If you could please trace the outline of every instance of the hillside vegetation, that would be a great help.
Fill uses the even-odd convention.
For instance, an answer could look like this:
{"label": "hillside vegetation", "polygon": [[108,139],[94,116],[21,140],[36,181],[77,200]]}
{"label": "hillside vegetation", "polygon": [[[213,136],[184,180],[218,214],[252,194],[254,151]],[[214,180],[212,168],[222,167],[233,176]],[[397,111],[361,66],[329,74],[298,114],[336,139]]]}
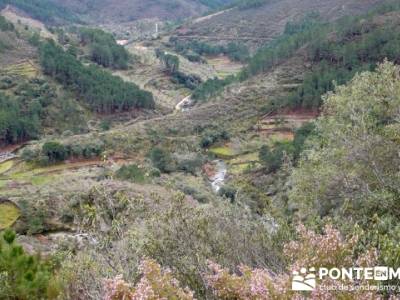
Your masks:
{"label": "hillside vegetation", "polygon": [[96,112],[111,113],[117,111],[124,111],[133,108],[150,108],[154,107],[154,102],[151,93],[140,90],[135,84],[125,82],[120,78],[112,75],[108,72],[94,65],[86,66],[81,63],[71,54],[65,51],[50,40],[41,45],[40,50],[40,60],[45,74],[52,76],[59,82],[65,86],[72,89],[81,98]]}
{"label": "hillside vegetation", "polygon": [[319,13],[324,20],[332,21],[346,15],[356,15],[364,13],[374,6],[383,3],[379,0],[337,0],[333,1],[327,0],[282,0],[254,1],[238,1],[238,5],[224,10],[220,13],[208,18],[204,18],[200,21],[182,25],[176,32],[177,36],[181,39],[194,39],[217,43],[227,43],[233,41],[240,41],[246,43],[249,48],[255,49],[263,45],[283,33],[287,23],[300,19],[310,12],[315,11]]}
{"label": "hillside vegetation", "polygon": [[54,1],[48,0],[0,0],[0,11],[8,5],[14,6],[35,19],[39,20],[52,25],[61,23],[70,22],[75,22],[79,20],[71,11],[55,4]]}
{"label": "hillside vegetation", "polygon": [[[301,20],[287,24],[284,34],[265,46],[260,48],[249,61],[248,65],[236,79],[243,80],[269,70],[295,55],[304,55],[313,66],[304,80],[301,86],[286,99],[279,99],[277,103],[271,105],[271,109],[288,106],[318,109],[321,103],[321,95],[332,89],[334,83],[343,84],[353,77],[359,71],[372,69],[386,58],[397,62],[400,54],[399,49],[398,22],[389,15],[385,18],[375,19],[385,13],[398,13],[400,6],[396,4],[385,4],[363,16],[342,19],[334,23],[323,23],[318,13],[311,13]],[[214,95],[226,85],[233,81],[221,81],[216,84],[210,81],[199,87],[196,92],[197,98],[202,99]]]}
{"label": "hillside vegetation", "polygon": [[[133,300],[180,299],[241,300],[344,299],[396,299],[400,297],[399,279],[380,280],[321,277],[312,291],[297,291],[292,288],[293,275],[304,273],[302,268],[336,268],[388,266],[396,269],[400,261],[400,212],[398,205],[400,198],[400,5],[398,1],[352,0],[296,0],[236,1],[232,4],[221,1],[86,1],[59,2],[89,19],[105,22],[153,15],[172,20],[184,15],[200,15],[205,8],[226,5],[222,11],[186,23],[169,33],[138,41],[117,41],[116,37],[94,26],[51,27],[45,35],[14,18],[13,24],[0,17],[1,58],[0,84],[0,283],[0,299]],[[231,72],[222,72],[217,63],[231,66]],[[216,17],[219,25],[211,27]]]}
{"label": "hillside vegetation", "polygon": [[149,18],[156,18],[162,20],[177,20],[194,16],[199,16],[212,8],[214,9],[232,1],[226,0],[184,0],[180,1],[162,0],[147,1],[137,0],[100,0],[95,2],[88,0],[52,0],[58,5],[64,7],[92,23],[98,24],[105,23],[120,23]]}
{"label": "hillside vegetation", "polygon": [[89,46],[91,59],[95,62],[105,67],[110,67],[118,69],[125,69],[128,67],[129,55],[127,51],[124,47],[117,44],[115,38],[110,34],[98,29],[86,28],[82,28],[79,32],[80,41],[83,46]]}
{"label": "hillside vegetation", "polygon": [[[77,47],[71,46],[66,50],[52,40],[43,41],[38,32],[20,24],[13,24],[0,16],[0,50],[4,55],[6,66],[0,71],[0,96],[1,108],[0,143],[4,145],[22,142],[38,138],[46,132],[61,133],[68,130],[78,133],[87,130],[85,110],[89,110],[100,114],[110,114],[131,111],[135,109],[153,109],[155,104],[152,94],[141,89],[133,83],[124,82],[121,78],[112,75],[110,71],[94,64],[83,64],[77,54]],[[113,68],[127,68],[131,57],[124,48],[116,44],[115,39],[110,35],[100,30],[82,28],[79,32],[79,37],[82,47],[89,48],[90,58],[101,66]],[[52,80],[62,85],[61,90]],[[42,72],[49,77],[43,79]],[[37,66],[35,60],[42,66]]]}

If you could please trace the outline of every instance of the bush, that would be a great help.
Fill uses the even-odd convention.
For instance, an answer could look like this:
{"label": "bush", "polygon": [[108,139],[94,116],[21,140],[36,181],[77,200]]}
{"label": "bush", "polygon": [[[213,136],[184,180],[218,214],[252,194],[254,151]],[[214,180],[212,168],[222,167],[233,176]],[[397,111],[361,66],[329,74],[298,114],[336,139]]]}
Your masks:
{"label": "bush", "polygon": [[[302,267],[312,265],[315,269],[321,266],[329,268],[339,268],[343,266],[356,265],[362,267],[375,265],[376,261],[375,249],[369,249],[360,253],[354,254],[354,247],[357,241],[357,235],[346,239],[342,237],[339,231],[327,225],[322,235],[308,230],[301,224],[298,231],[300,237],[299,241],[293,241],[285,245],[284,251],[290,260],[291,265],[289,270],[299,272]],[[291,287],[292,275],[281,273],[272,275],[269,269],[255,269],[242,265],[238,267],[239,274],[232,274],[228,268],[224,268],[217,264],[209,262],[209,273],[205,277],[207,283],[213,289],[213,293],[217,299],[235,299],[239,300],[256,299],[305,299],[303,293],[294,291]],[[392,297],[382,297],[376,290],[370,289],[356,288],[365,285],[370,285],[368,281],[364,279],[357,282],[340,279],[336,282],[329,279],[323,279],[316,288],[307,295],[307,299],[353,299],[357,300],[370,299],[383,299]],[[328,290],[320,287],[326,285],[332,285],[336,288]],[[338,287],[346,285],[352,288],[342,290]]]}
{"label": "bush", "polygon": [[138,165],[133,164],[131,165],[125,165],[120,168],[116,173],[116,177],[120,179],[141,183],[145,181],[145,175],[142,169],[137,166]]}
{"label": "bush", "polygon": [[188,158],[183,160],[178,163],[178,170],[185,171],[183,172],[189,173],[195,175],[199,168],[202,166],[203,162],[202,158],[200,157],[197,157],[193,158]]}
{"label": "bush", "polygon": [[340,86],[336,88],[334,93],[329,93],[324,99],[325,103],[322,116],[315,121],[317,134],[308,140],[309,150],[305,152],[300,160],[299,167],[294,170],[290,180],[292,186],[289,195],[289,204],[303,217],[335,215],[335,218],[351,219],[358,223],[365,222],[365,226],[369,226],[367,221],[374,216],[400,218],[397,208],[400,198],[400,188],[398,172],[399,160],[399,124],[398,113],[400,105],[400,71],[399,67],[391,63],[380,64],[377,72],[365,72],[358,75],[346,86]]}
{"label": "bush", "polygon": [[122,276],[118,276],[113,279],[107,280],[105,286],[105,300],[123,300],[146,299],[169,299],[190,300],[194,299],[193,295],[194,293],[188,289],[184,289],[179,286],[179,282],[173,277],[169,269],[164,270],[156,261],[148,259],[141,261],[140,269],[142,277],[135,287],[133,287],[123,280]]}
{"label": "bush", "polygon": [[163,149],[158,147],[154,147],[150,152],[150,158],[154,166],[162,172],[168,173],[172,171],[173,171],[173,162],[171,157],[169,153]]}
{"label": "bush", "polygon": [[234,202],[236,197],[237,191],[237,189],[231,186],[222,186],[220,190],[219,191],[219,195],[226,198],[231,200],[231,202]]}
{"label": "bush", "polygon": [[300,157],[300,155],[304,149],[305,143],[306,140],[314,133],[315,129],[315,124],[313,123],[306,123],[295,132],[295,136],[293,141],[294,151],[294,159],[295,163]]}
{"label": "bush", "polygon": [[200,83],[201,85],[202,80],[201,79],[199,76],[193,74],[187,75],[185,73],[178,71],[176,71],[173,75],[172,80],[176,81],[177,83],[185,85],[185,87],[186,87],[193,90],[198,87]]}
{"label": "bush", "polygon": [[186,195],[188,195],[192,197],[200,203],[207,203],[210,201],[208,195],[205,193],[200,189],[200,190],[192,186],[182,186],[178,188]]}
{"label": "bush", "polygon": [[67,154],[68,154],[66,149],[65,146],[57,142],[51,141],[53,142],[48,142],[42,145],[42,155],[48,158],[48,162],[50,163],[54,163],[63,161],[67,158]]}
{"label": "bush", "polygon": [[25,148],[22,152],[21,156],[23,160],[30,162],[34,161],[38,154],[38,153],[34,151],[35,150],[29,148]]}
{"label": "bush", "polygon": [[213,129],[203,132],[200,142],[200,146],[203,148],[207,148],[218,142],[223,141],[229,140],[229,134],[226,130],[220,129]]}
{"label": "bush", "polygon": [[111,122],[108,120],[102,120],[100,124],[100,127],[102,131],[106,131],[110,129],[111,127]]}
{"label": "bush", "polygon": [[47,208],[43,205],[39,205],[33,206],[27,199],[23,199],[18,202],[18,205],[21,210],[21,219],[22,221],[20,225],[17,230],[19,232],[23,232],[29,235],[39,234],[46,230],[46,220],[48,216],[48,212]]}
{"label": "bush", "polygon": [[12,31],[14,30],[14,26],[11,22],[7,21],[7,20],[4,16],[0,16],[0,30],[3,31]]}
{"label": "bush", "polygon": [[261,162],[265,168],[268,173],[275,172],[281,167],[283,161],[284,153],[289,154],[293,153],[293,148],[292,143],[286,143],[278,142],[278,144],[277,142],[272,150],[266,145],[262,146],[259,152],[259,158]]}
{"label": "bush", "polygon": [[104,150],[104,144],[102,143],[90,143],[82,146],[82,154],[84,158],[91,158],[100,156],[101,154]]}
{"label": "bush", "polygon": [[200,145],[202,148],[206,148],[220,141],[228,140],[229,138],[229,133],[225,130],[221,129],[219,130],[208,130],[203,133],[202,136],[200,143]]}
{"label": "bush", "polygon": [[39,149],[34,147],[28,147],[23,150],[22,157],[26,161],[38,163],[39,165],[43,165],[52,164],[64,161],[67,159],[74,158],[80,159],[84,158],[87,159],[100,156],[103,152],[105,148],[104,143],[98,140],[94,140],[86,143],[82,143],[79,141],[64,145],[60,143],[55,141],[47,142]]}

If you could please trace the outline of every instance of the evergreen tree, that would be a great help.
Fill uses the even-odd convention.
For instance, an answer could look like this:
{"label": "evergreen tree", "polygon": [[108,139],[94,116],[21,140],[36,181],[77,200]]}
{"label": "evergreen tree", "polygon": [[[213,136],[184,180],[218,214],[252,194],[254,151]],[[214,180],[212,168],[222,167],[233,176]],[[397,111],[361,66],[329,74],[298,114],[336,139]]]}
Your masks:
{"label": "evergreen tree", "polygon": [[9,300],[15,299],[26,300],[56,299],[59,293],[52,271],[53,267],[50,261],[43,260],[39,255],[33,256],[26,254],[22,247],[15,242],[16,235],[12,230],[7,229],[0,236],[0,299]]}

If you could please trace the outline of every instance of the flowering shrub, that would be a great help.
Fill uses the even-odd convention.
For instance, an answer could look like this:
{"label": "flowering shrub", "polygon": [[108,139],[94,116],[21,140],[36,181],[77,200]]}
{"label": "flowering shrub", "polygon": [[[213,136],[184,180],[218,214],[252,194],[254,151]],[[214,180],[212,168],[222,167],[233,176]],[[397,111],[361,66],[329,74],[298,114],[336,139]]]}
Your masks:
{"label": "flowering shrub", "polygon": [[[240,275],[230,274],[229,270],[225,269],[214,263],[210,262],[209,267],[211,271],[212,275],[206,275],[206,279],[209,285],[218,299],[241,299],[246,300],[277,299],[324,299],[328,300],[333,299],[380,299],[379,295],[372,291],[357,290],[355,291],[338,291],[332,290],[326,291],[319,288],[321,285],[330,286],[338,288],[342,284],[353,286],[364,282],[346,282],[339,280],[324,279],[323,282],[319,282],[316,289],[309,295],[305,295],[291,290],[291,277],[286,274],[272,274],[266,270],[253,269],[243,266],[239,268]],[[290,271],[298,271],[303,267],[324,267],[328,268],[332,267],[371,266],[375,264],[377,257],[376,251],[372,250],[367,252],[353,260],[354,255],[353,250],[358,238],[354,236],[347,240],[343,239],[339,231],[335,229],[330,225],[325,226],[324,234],[318,234],[300,225],[298,229],[299,238],[298,241],[291,241],[285,247],[284,251],[291,264]]]}
{"label": "flowering shrub", "polygon": [[193,292],[187,289],[182,289],[179,285],[178,281],[173,277],[169,269],[162,270],[159,264],[153,260],[149,259],[144,259],[140,266],[140,270],[142,277],[136,286],[132,286],[123,280],[121,275],[113,279],[106,280],[105,285],[105,293],[104,300],[142,300],[177,299],[188,300],[193,299]]}
{"label": "flowering shrub", "polygon": [[206,279],[208,283],[212,288],[216,297],[219,299],[274,299],[279,297],[283,298],[286,293],[289,289],[289,277],[285,275],[275,277],[266,270],[262,269],[252,269],[246,266],[240,266],[239,269],[241,275],[230,274],[229,270],[222,268],[217,264],[209,261],[209,267],[211,271],[212,275],[206,275]]}
{"label": "flowering shrub", "polygon": [[353,266],[352,259],[353,250],[357,242],[358,238],[354,236],[348,240],[344,240],[341,236],[340,232],[332,227],[331,225],[326,225],[324,231],[325,234],[320,235],[310,230],[307,230],[304,225],[299,225],[297,230],[299,237],[299,241],[292,241],[285,245],[284,252],[292,264],[292,270],[300,270],[300,268],[307,266],[319,267],[323,266],[328,268],[332,267]]}
{"label": "flowering shrub", "polygon": [[[342,284],[352,287],[367,283],[362,281],[352,282],[327,278],[318,283],[317,288],[308,294],[291,291],[291,276],[287,274],[274,274],[265,269],[253,269],[243,265],[238,268],[238,274],[233,274],[228,270],[209,260],[208,265],[210,272],[203,277],[217,299],[259,300],[280,299],[313,299],[317,300],[344,299],[357,299],[361,300],[370,299],[381,299],[379,295],[374,291],[359,289],[352,291],[342,291],[338,289]],[[304,267],[324,267],[329,268],[334,267],[371,266],[375,265],[377,258],[377,252],[373,249],[355,257],[353,251],[358,239],[356,235],[347,240],[342,237],[339,231],[335,229],[330,225],[326,226],[323,234],[318,234],[300,225],[298,229],[299,240],[292,241],[285,245],[284,252],[291,264],[290,271],[298,271]],[[153,260],[144,260],[141,265],[142,278],[136,286],[132,287],[119,277],[106,281],[106,293],[105,300],[162,299],[193,299],[193,293],[187,289],[181,289],[177,280],[173,278],[171,273],[168,269],[163,271],[159,265]],[[338,288],[331,290],[320,289],[322,285]]]}

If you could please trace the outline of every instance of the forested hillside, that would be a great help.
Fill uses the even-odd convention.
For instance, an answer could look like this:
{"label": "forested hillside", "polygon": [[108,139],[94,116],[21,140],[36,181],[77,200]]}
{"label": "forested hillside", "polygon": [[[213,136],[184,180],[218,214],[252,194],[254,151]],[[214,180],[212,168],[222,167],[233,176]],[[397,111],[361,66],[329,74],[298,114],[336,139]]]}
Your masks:
{"label": "forested hillside", "polygon": [[[322,17],[316,12],[309,14],[299,21],[288,23],[283,34],[264,47],[261,47],[249,61],[248,65],[236,79],[243,80],[269,70],[295,55],[304,55],[313,66],[306,76],[301,86],[286,99],[282,99],[276,104],[277,108],[287,106],[318,109],[321,103],[321,95],[333,89],[334,82],[341,84],[345,83],[359,71],[374,69],[377,63],[382,62],[385,58],[397,62],[400,56],[399,47],[399,23],[389,15],[385,18],[382,14],[391,13],[398,14],[400,7],[397,3],[384,5],[372,10],[366,15],[355,17],[346,17],[334,23],[327,23],[322,21]],[[206,83],[198,88],[196,99],[204,99],[215,93],[233,80],[231,80],[217,84]]]}
{"label": "forested hillside", "polygon": [[56,5],[50,0],[0,0],[0,10],[4,8],[8,5],[14,6],[15,7],[34,18],[49,24],[56,24],[68,22],[74,22],[78,21],[77,16],[67,9],[61,6]]}
{"label": "forested hillside", "polygon": [[112,113],[118,111],[125,111],[134,108],[154,108],[154,101],[151,93],[140,90],[135,84],[125,82],[120,78],[112,75],[108,72],[93,65],[89,66],[85,66],[80,62],[71,54],[65,51],[53,42],[46,42],[40,46],[40,60],[45,74],[51,76],[66,87],[71,89],[78,94],[76,95],[87,103],[92,110],[101,113]]}
{"label": "forested hillside", "polygon": [[[0,72],[0,100],[2,109],[0,120],[0,144],[5,145],[19,143],[39,138],[43,134],[48,131],[60,133],[68,130],[76,133],[87,131],[86,117],[84,111],[88,110],[101,114],[112,114],[118,112],[128,112],[134,109],[152,109],[155,105],[153,97],[149,92],[141,90],[137,85],[125,82],[120,78],[113,75],[108,71],[94,64],[89,65],[82,63],[77,55],[77,48],[72,46],[66,51],[54,41],[44,41],[34,27],[30,30],[29,25],[13,24],[0,15],[0,53],[4,54],[3,68]],[[87,28],[81,28],[78,34],[80,46],[87,48],[93,62],[107,68],[126,69],[130,60],[130,56],[125,49],[117,44],[113,36],[100,30]],[[58,88],[52,79],[62,85],[63,89]],[[36,65],[35,60],[41,65],[42,70]],[[37,76],[43,72],[47,77]]]}

